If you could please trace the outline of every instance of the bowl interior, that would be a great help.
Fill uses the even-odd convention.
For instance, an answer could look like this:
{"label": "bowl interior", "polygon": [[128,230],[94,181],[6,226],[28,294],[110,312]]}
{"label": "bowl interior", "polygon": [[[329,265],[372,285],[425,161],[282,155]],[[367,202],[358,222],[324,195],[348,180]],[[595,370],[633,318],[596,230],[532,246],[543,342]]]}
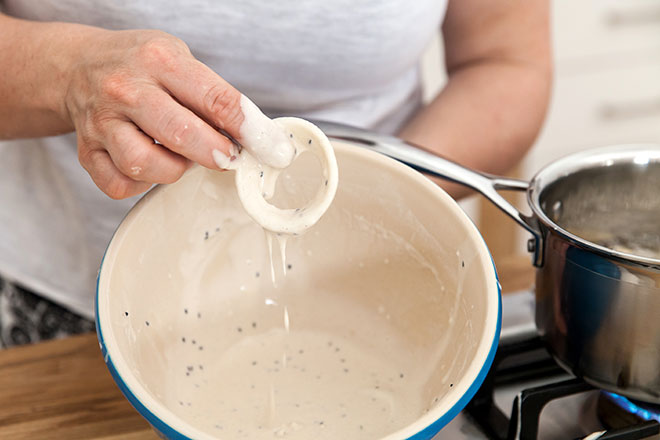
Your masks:
{"label": "bowl interior", "polygon": [[[453,410],[474,385],[490,353],[497,335],[499,295],[492,262],[478,232],[456,203],[423,176],[385,157],[334,141],[341,177],[336,198],[328,213],[307,234],[287,240],[285,261],[280,255],[279,238],[274,236],[272,258],[264,232],[243,211],[235,192],[232,172],[219,173],[195,166],[176,184],[159,187],[147,195],[127,216],[110,244],[99,276],[98,316],[100,336],[121,385],[145,411],[179,434],[193,438],[273,438],[273,434],[296,438],[408,438],[426,429]],[[309,167],[298,165],[278,182],[281,204],[294,206],[314,191],[317,183]]]}

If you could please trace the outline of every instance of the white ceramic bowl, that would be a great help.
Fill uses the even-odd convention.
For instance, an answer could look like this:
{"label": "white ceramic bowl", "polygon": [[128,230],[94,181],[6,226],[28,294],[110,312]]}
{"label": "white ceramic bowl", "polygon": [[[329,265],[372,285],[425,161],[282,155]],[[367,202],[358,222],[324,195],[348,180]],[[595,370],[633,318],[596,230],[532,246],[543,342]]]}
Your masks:
{"label": "white ceramic bowl", "polygon": [[[501,308],[499,286],[491,257],[476,227],[448,195],[418,172],[379,154],[334,140],[341,178],[336,198],[328,213],[307,234],[288,241],[286,277],[281,274],[279,255],[274,256],[277,288],[273,287],[264,232],[243,212],[236,196],[232,172],[219,173],[195,166],[178,183],[154,188],[132,209],[113,236],[99,273],[96,310],[98,336],[107,366],[126,397],[162,436],[172,439],[229,439],[245,437],[251,419],[270,404],[249,369],[270,364],[262,374],[282,374],[270,352],[276,338],[291,337],[298,344],[308,343],[299,335],[322,335],[345,349],[346,359],[330,360],[330,350],[315,345],[285,348],[294,354],[281,360],[289,370],[298,368],[334,384],[304,405],[311,412],[324,411],[331,392],[347,393],[346,425],[357,431],[342,433],[343,438],[373,438],[394,440],[431,438],[461,410],[477,390],[491,365],[499,335]],[[373,378],[383,384],[367,392],[361,383],[353,389],[348,374],[366,368],[367,360],[344,369],[362,351],[374,354]],[[280,178],[283,192],[311,194],[312,175]],[[237,350],[255,341],[262,341],[264,352],[248,365]],[[282,382],[279,386],[284,395],[300,384],[316,386],[308,380]],[[303,412],[298,423],[287,425],[291,431],[307,432]],[[279,425],[268,426],[267,420],[262,427],[272,438]],[[283,336],[283,313],[293,336]],[[332,438],[330,427],[315,438]],[[303,348],[308,348],[309,359],[303,363]]]}

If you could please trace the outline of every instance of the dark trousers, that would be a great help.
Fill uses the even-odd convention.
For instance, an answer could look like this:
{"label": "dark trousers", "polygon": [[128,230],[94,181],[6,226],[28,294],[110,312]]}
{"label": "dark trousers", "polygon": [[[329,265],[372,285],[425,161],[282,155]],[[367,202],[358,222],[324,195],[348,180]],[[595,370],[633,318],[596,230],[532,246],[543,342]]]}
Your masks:
{"label": "dark trousers", "polygon": [[0,277],[0,349],[52,339],[61,338],[80,333],[94,331],[94,322],[80,316],[18,285]]}

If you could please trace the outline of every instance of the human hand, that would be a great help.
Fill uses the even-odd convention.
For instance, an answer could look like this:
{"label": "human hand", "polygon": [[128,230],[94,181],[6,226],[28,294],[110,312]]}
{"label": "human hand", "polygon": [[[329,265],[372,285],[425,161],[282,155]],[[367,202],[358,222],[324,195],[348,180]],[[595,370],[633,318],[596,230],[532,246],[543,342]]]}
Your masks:
{"label": "human hand", "polygon": [[[241,140],[241,127],[245,117],[241,109],[241,94],[209,68],[194,58],[185,43],[171,35],[158,31],[109,31],[97,29],[91,31],[84,47],[79,48],[71,69],[71,77],[63,100],[67,115],[77,132],[79,161],[100,189],[113,199],[127,198],[145,191],[154,183],[171,183],[179,179],[192,161],[212,169],[219,169],[218,163],[227,163],[238,153],[231,141],[216,130],[221,128],[236,139]],[[264,120],[271,121],[259,112],[256,118],[252,112],[250,117],[263,125]],[[231,159],[224,161],[213,158],[214,149]]]}

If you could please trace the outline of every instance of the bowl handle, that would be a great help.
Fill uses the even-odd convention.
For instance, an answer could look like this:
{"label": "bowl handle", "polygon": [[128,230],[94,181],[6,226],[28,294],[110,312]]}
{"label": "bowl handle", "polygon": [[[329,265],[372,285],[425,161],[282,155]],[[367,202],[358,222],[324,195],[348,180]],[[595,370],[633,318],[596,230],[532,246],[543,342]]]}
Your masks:
{"label": "bowl handle", "polygon": [[528,243],[528,251],[533,253],[533,262],[535,266],[542,266],[542,253],[543,240],[541,230],[536,218],[522,213],[497,192],[507,190],[528,191],[529,183],[525,181],[486,174],[468,168],[395,137],[373,133],[362,129],[341,124],[321,121],[312,121],[317,125],[331,138],[352,142],[397,160],[423,173],[451,181],[463,185],[479,192],[524,228],[531,233],[533,237]]}

